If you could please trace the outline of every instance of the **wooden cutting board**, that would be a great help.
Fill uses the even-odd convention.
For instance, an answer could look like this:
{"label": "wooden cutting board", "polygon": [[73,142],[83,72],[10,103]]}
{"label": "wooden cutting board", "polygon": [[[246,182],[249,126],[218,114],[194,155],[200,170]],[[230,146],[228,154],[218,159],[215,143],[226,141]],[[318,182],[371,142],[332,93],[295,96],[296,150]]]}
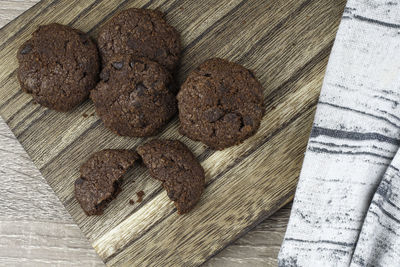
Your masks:
{"label": "wooden cutting board", "polygon": [[[46,1],[41,2],[0,30],[0,114],[6,121],[60,199],[104,261],[109,265],[158,266],[199,265],[292,199],[300,169],[327,61],[344,6],[345,1],[317,0],[247,0],[215,1],[211,0],[193,1],[139,0],[135,1],[111,0],[62,0]],[[179,83],[183,82],[189,71],[208,58],[217,56],[235,61],[253,70],[264,86],[265,90],[266,115],[257,134],[240,145],[218,152],[210,150],[200,143],[192,141],[178,134],[178,120],[174,119],[158,137],[179,139],[188,145],[199,159],[206,172],[207,187],[201,201],[190,214],[179,216],[158,182],[150,178],[145,168],[140,166],[133,169],[126,175],[122,193],[112,202],[102,216],[86,217],[73,196],[73,182],[79,175],[79,166],[94,152],[104,148],[134,148],[146,139],[124,138],[112,134],[93,113],[94,109],[90,100],[68,113],[58,113],[34,104],[30,96],[21,92],[16,76],[17,63],[15,54],[18,48],[40,24],[59,22],[89,32],[95,39],[99,27],[118,11],[131,7],[157,8],[166,13],[167,20],[181,32],[184,49],[181,68],[179,74]],[[143,202],[132,205],[128,203],[130,199],[136,200],[136,191],[145,191]]]}

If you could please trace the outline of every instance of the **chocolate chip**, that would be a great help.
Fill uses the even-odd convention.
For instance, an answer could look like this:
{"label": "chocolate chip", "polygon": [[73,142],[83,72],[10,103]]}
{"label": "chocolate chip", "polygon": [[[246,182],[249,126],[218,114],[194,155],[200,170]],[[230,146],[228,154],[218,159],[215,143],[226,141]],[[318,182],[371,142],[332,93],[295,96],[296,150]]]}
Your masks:
{"label": "chocolate chip", "polygon": [[167,196],[173,201],[177,201],[178,199],[175,195],[175,191],[172,189],[171,189],[167,192]]}
{"label": "chocolate chip", "polygon": [[207,121],[212,123],[217,121],[218,120],[224,115],[224,111],[219,108],[211,108],[207,110],[206,110],[204,114],[205,118]]}
{"label": "chocolate chip", "polygon": [[100,79],[105,82],[107,82],[109,80],[110,74],[108,71],[102,71],[100,75]]}
{"label": "chocolate chip", "polygon": [[83,183],[85,180],[81,178],[79,178],[75,180],[75,185],[79,185],[83,184]]}
{"label": "chocolate chip", "polygon": [[86,34],[82,33],[78,33],[79,37],[80,37],[81,41],[84,45],[87,45],[89,43],[88,40],[88,36]]}
{"label": "chocolate chip", "polygon": [[248,71],[251,77],[255,79],[256,79],[256,78],[253,72],[249,70],[250,71]]}
{"label": "chocolate chip", "polygon": [[20,53],[22,54],[26,54],[30,52],[31,52],[32,48],[32,45],[30,44],[29,44],[25,45],[25,46],[21,51]]}
{"label": "chocolate chip", "polygon": [[144,64],[144,62],[140,60],[132,60],[129,64],[131,68],[135,68],[134,67],[136,63]]}
{"label": "chocolate chip", "polygon": [[140,109],[141,108],[141,104],[139,100],[138,102],[136,99],[132,101],[132,106],[137,109]]}
{"label": "chocolate chip", "polygon": [[137,95],[140,96],[142,96],[146,93],[144,92],[148,89],[142,84],[144,83],[138,83],[136,86]]}
{"label": "chocolate chip", "polygon": [[115,69],[119,70],[122,69],[123,65],[124,65],[123,62],[113,62],[112,65]]}

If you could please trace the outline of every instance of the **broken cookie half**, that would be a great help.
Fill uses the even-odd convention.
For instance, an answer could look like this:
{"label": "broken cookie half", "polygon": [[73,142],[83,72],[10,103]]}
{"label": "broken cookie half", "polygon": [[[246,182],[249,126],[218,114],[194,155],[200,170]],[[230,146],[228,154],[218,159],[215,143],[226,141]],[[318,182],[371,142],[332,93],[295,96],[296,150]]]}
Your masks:
{"label": "broken cookie half", "polygon": [[139,157],[134,151],[128,150],[107,149],[95,153],[81,166],[80,170],[81,176],[75,182],[75,197],[87,215],[101,215],[109,202],[116,197],[121,190],[120,185],[121,185],[123,176]]}
{"label": "broken cookie half", "polygon": [[137,148],[137,152],[142,158],[152,177],[161,181],[163,186],[167,192],[168,197],[174,202],[179,214],[183,214],[189,212],[196,204],[199,200],[204,190],[205,182],[205,177],[203,169],[190,150],[182,143],[176,140],[153,140]]}

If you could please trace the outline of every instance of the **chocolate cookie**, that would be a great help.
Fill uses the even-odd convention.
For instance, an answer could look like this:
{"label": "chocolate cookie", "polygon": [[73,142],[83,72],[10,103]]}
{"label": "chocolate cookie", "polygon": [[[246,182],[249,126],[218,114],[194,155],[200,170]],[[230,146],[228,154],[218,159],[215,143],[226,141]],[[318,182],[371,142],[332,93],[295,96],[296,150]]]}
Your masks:
{"label": "chocolate cookie", "polygon": [[87,98],[91,89],[94,88],[97,82],[100,64],[98,53],[96,46],[89,36],[82,32],[64,25],[56,24],[40,26],[32,35],[32,38],[24,43],[18,51],[17,58],[19,63],[18,74],[18,78],[22,89],[31,95],[36,102],[51,109],[62,111],[67,111],[81,103]]}
{"label": "chocolate cookie", "polygon": [[89,158],[87,162],[82,165],[80,170],[81,176],[75,182],[75,197],[87,215],[101,215],[109,202],[116,197],[121,190],[120,185],[124,174],[134,163],[138,159],[138,155],[134,152],[129,150],[117,150],[107,149],[95,153]]}
{"label": "chocolate cookie", "polygon": [[167,192],[168,197],[174,202],[179,214],[187,213],[194,207],[199,200],[204,190],[205,182],[204,170],[189,149],[181,142],[174,140],[153,140],[137,148],[138,153],[142,158],[144,163],[149,170],[152,177],[161,181],[163,186]]}
{"label": "chocolate cookie", "polygon": [[131,8],[123,11],[116,15],[100,29],[98,39],[99,49],[102,57],[103,63],[108,62],[115,54],[132,54],[136,56],[145,57],[157,62],[165,67],[170,71],[174,71],[178,65],[181,49],[179,33],[164,20],[162,12],[155,10]]}
{"label": "chocolate cookie", "polygon": [[164,68],[157,63],[146,58],[138,58],[131,56],[115,56],[105,65],[100,76],[101,80],[95,90],[91,90],[91,98],[95,105],[96,111],[103,121],[105,125],[119,135],[139,137],[154,135],[177,111],[176,100],[175,95],[170,92],[169,88],[171,84],[171,76]]}
{"label": "chocolate cookie", "polygon": [[255,133],[259,127],[264,112],[263,95],[263,88],[252,72],[237,64],[218,58],[214,58],[206,61],[193,71],[190,74],[182,86],[177,98],[178,102],[180,125],[180,132],[185,135],[194,140],[201,141],[213,149],[221,150],[227,147],[238,144]]}

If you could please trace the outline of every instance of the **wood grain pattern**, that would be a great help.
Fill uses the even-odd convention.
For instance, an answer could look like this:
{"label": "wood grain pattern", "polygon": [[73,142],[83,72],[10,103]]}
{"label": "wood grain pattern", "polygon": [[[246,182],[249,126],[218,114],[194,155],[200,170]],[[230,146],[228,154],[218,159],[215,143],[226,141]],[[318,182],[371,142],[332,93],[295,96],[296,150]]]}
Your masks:
{"label": "wood grain pattern", "polygon": [[0,0],[0,28],[1,28],[5,25],[11,21],[38,2],[38,0]]}
{"label": "wood grain pattern", "polygon": [[[61,1],[43,1],[1,30],[0,51],[0,64],[4,67],[0,75],[0,112],[61,200],[105,262],[109,264],[160,265],[199,265],[264,218],[271,214],[292,198],[300,168],[326,63],[344,5],[344,1],[313,0],[295,1],[203,1],[199,3],[175,1]],[[144,140],[116,137],[102,126],[98,118],[81,116],[93,112],[93,105],[88,101],[72,112],[63,114],[51,111],[33,104],[29,96],[20,92],[15,73],[16,66],[15,53],[17,48],[39,24],[56,21],[87,31],[95,37],[99,26],[117,11],[131,6],[157,8],[167,13],[167,18],[182,34],[184,50],[179,82],[183,81],[189,71],[202,61],[215,55],[233,60],[253,69],[265,88],[267,113],[257,134],[241,145],[217,153],[176,134],[178,123],[175,119],[159,136],[179,139],[186,143],[199,158],[206,171],[208,186],[200,205],[191,213],[185,216],[178,216],[158,183],[149,178],[143,167],[134,168],[128,175],[123,186],[124,190],[101,217],[86,217],[73,198],[73,181],[78,175],[78,166],[93,152],[103,148],[132,148]],[[127,204],[138,190],[144,190],[146,194],[143,202],[135,206]]]}
{"label": "wood grain pattern", "polygon": [[[56,197],[5,123],[0,119],[0,142],[1,146],[0,155],[0,177],[3,185],[0,189],[0,265],[9,266],[83,266],[102,266],[101,262],[69,215],[65,211]],[[204,266],[210,267],[215,266],[223,267],[248,266],[277,266],[277,257],[289,217],[291,204],[284,207],[209,260]]]}
{"label": "wood grain pattern", "polygon": [[102,262],[82,233],[54,194],[52,190],[9,129],[0,117],[0,178],[1,182],[0,193],[0,266],[105,266]]}
{"label": "wood grain pattern", "polygon": [[291,208],[291,204],[288,204],[250,231],[210,259],[203,265],[206,267],[239,267],[246,266],[257,267],[276,266],[278,265],[277,258],[284,235],[288,220]]}

